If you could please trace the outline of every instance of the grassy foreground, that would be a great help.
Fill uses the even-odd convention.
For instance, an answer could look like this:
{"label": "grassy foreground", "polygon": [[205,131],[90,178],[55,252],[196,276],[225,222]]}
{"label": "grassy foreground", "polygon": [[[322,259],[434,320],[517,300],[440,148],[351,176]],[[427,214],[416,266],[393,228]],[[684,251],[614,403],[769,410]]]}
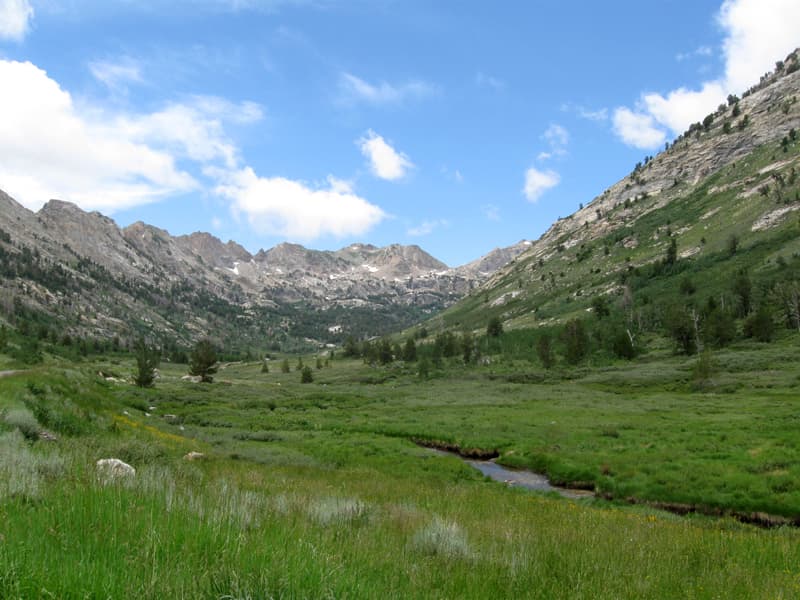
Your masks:
{"label": "grassy foreground", "polygon": [[[794,516],[799,514],[796,377],[797,351],[786,345],[767,357],[763,348],[743,345],[718,356],[720,370],[712,392],[692,393],[687,383],[690,364],[665,355],[635,368],[627,365],[529,378],[540,383],[519,383],[520,364],[451,370],[426,382],[400,367],[382,371],[344,360],[314,372],[315,383],[300,385],[298,373],[261,373],[259,364],[227,366],[211,386],[180,381],[183,370],[167,367],[154,390],[141,390],[97,377],[98,369],[126,374],[131,367],[110,362],[86,368],[54,365],[0,380],[0,598],[118,598],[423,597],[448,598],[792,598],[800,596],[800,530],[786,527],[764,531],[726,518],[687,517],[595,500],[573,501],[533,494],[487,481],[457,458],[438,456],[409,442],[412,436],[501,451],[502,461],[544,469],[557,479],[590,481],[612,495],[687,502]],[[134,479],[107,485],[96,476],[93,462],[109,455],[121,458],[138,469]],[[207,460],[189,462],[181,459],[190,449],[205,452]],[[56,443],[36,440],[42,428],[58,436]]]}

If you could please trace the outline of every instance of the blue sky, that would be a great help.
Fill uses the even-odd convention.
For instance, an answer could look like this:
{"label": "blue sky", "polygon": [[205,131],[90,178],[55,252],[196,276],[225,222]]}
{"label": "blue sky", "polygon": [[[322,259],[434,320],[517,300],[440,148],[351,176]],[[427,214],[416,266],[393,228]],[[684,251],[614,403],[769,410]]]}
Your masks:
{"label": "blue sky", "polygon": [[800,2],[789,0],[606,2],[331,0],[175,0],[171,2],[110,0],[0,0],[0,187],[34,211],[53,196],[111,215],[122,226],[141,220],[178,234],[208,230],[224,240],[234,239],[253,252],[287,240],[320,249],[334,249],[356,242],[418,244],[453,267],[498,247],[540,236],[557,217],[568,215],[630,171],[635,163],[714,109],[731,92],[740,93],[799,44]]}

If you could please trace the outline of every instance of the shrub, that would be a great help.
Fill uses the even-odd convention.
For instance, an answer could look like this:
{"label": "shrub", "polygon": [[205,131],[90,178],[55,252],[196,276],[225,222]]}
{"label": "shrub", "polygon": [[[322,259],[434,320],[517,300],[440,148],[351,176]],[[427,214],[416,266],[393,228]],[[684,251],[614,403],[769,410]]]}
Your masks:
{"label": "shrub", "polygon": [[550,334],[544,333],[537,339],[536,348],[537,355],[542,365],[546,369],[550,369],[553,365],[555,361],[554,354],[553,356],[552,340]]}
{"label": "shrub", "polygon": [[488,337],[499,337],[503,332],[503,327],[502,322],[499,317],[494,316],[490,319],[488,323],[486,332]]}
{"label": "shrub", "polygon": [[748,317],[744,324],[744,332],[745,336],[756,339],[762,342],[770,342],[774,334],[774,324],[771,313],[766,306],[762,305],[759,309]]}
{"label": "shrub", "polygon": [[636,349],[627,329],[621,325],[614,328],[611,335],[611,345],[612,353],[618,358],[623,358],[631,361],[636,356]]}
{"label": "shrub", "polygon": [[20,407],[18,408],[10,408],[3,411],[0,415],[2,421],[12,429],[18,429],[23,436],[28,439],[33,440],[37,439],[41,428],[36,418],[32,412],[25,408]]}
{"label": "shrub", "polygon": [[598,295],[593,298],[591,303],[591,307],[595,316],[599,319],[610,315],[610,310],[607,298],[602,295]]}
{"label": "shrub", "polygon": [[65,461],[59,454],[45,454],[34,452],[18,430],[4,434],[0,434],[0,500],[9,497],[16,497],[26,500],[36,500],[41,494],[41,488],[46,479],[54,479],[62,475],[65,470]]}
{"label": "shrub", "polygon": [[420,379],[427,379],[430,374],[430,363],[427,356],[423,356],[418,364],[418,375]]}
{"label": "shrub", "polygon": [[409,337],[406,341],[403,351],[403,360],[407,362],[415,362],[417,359],[417,351],[416,344],[413,338]]}
{"label": "shrub", "polygon": [[729,311],[718,308],[712,311],[706,318],[703,328],[703,338],[705,342],[718,348],[724,347],[733,341],[736,335],[736,325],[733,317]]}
{"label": "shrub", "polygon": [[465,559],[470,557],[472,553],[465,535],[456,523],[445,521],[436,516],[429,524],[418,530],[412,538],[411,545],[413,549],[423,554],[441,557],[447,559]]}
{"label": "shrub", "polygon": [[301,371],[301,380],[300,378],[301,383],[313,383],[313,374],[312,370],[310,366],[304,366]]}
{"label": "shrub", "polygon": [[576,318],[567,322],[562,334],[562,338],[565,348],[565,358],[569,364],[576,365],[588,354],[589,346],[589,338],[583,323],[580,319]]}
{"label": "shrub", "polygon": [[665,327],[669,336],[676,342],[677,350],[685,354],[690,355],[694,354],[697,350],[696,341],[696,334],[693,319],[684,308],[677,306],[672,306],[665,311]]}
{"label": "shrub", "polygon": [[315,523],[322,526],[350,524],[363,519],[368,515],[368,506],[362,501],[355,499],[329,497],[316,500],[311,502],[308,508],[308,515]]}
{"label": "shrub", "polygon": [[698,358],[694,364],[691,371],[692,383],[692,388],[697,391],[701,391],[710,387],[712,377],[719,368],[710,351],[704,351]]}

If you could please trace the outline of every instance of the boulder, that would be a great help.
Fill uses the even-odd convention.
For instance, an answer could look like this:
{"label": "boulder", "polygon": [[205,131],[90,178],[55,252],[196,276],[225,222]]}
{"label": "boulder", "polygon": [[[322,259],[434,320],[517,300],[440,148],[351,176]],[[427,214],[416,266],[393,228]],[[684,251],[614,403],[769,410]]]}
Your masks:
{"label": "boulder", "polygon": [[130,465],[116,458],[105,458],[97,460],[96,464],[98,475],[106,482],[108,482],[120,479],[124,479],[135,476],[136,470]]}
{"label": "boulder", "polygon": [[55,442],[59,440],[56,435],[46,430],[42,430],[38,432],[38,439],[41,441]]}

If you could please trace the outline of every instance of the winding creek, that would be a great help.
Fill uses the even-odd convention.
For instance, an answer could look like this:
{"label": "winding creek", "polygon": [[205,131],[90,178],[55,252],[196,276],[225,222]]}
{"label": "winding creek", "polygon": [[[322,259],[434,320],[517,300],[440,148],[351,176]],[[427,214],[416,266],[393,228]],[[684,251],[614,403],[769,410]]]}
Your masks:
{"label": "winding creek", "polygon": [[[416,442],[421,446],[433,453],[442,456],[455,457],[493,480],[515,487],[541,492],[554,492],[568,499],[581,499],[595,497],[594,491],[566,488],[552,485],[546,476],[527,470],[506,468],[496,463],[494,458],[489,459],[465,457],[455,450],[445,450]],[[711,517],[730,517],[742,522],[766,528],[785,526],[800,527],[800,516],[789,517],[761,512],[743,511],[700,505],[629,498],[624,500],[630,504],[639,504],[681,515],[696,513]],[[483,453],[496,457],[496,453]]]}
{"label": "winding creek", "polygon": [[479,471],[485,476],[509,486],[542,492],[555,492],[566,498],[577,499],[593,497],[595,492],[585,490],[579,490],[560,487],[552,485],[546,476],[530,471],[506,468],[498,464],[493,460],[478,460],[464,457],[455,452],[442,450],[434,448],[426,448],[430,451],[439,455],[455,457]]}

